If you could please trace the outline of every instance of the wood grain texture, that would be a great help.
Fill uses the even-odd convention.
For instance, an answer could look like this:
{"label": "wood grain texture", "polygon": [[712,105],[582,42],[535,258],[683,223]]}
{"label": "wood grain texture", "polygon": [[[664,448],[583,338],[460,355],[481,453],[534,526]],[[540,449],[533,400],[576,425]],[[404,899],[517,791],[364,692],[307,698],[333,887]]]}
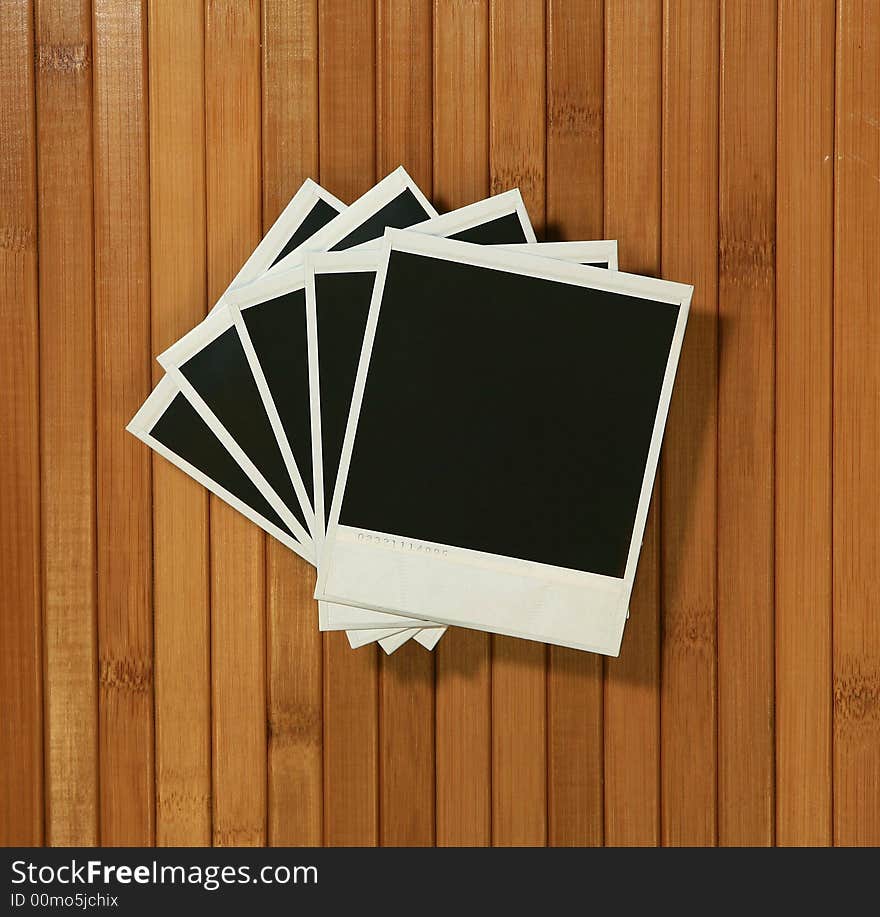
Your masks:
{"label": "wood grain texture", "polygon": [[152,588],[152,501],[150,456],[124,428],[151,388],[149,232],[149,152],[147,107],[146,8],[141,2],[120,6],[107,0],[96,0],[93,10],[94,46],[94,181],[97,454],[97,503],[100,801],[100,835],[102,844],[120,846],[151,844],[154,840],[154,714]]}
{"label": "wood grain texture", "polygon": [[[267,833],[265,538],[262,532],[214,496],[210,508],[211,630],[213,726],[213,842],[219,846],[264,845]],[[214,303],[261,238],[261,183],[260,6],[258,1],[213,0],[207,7],[205,35],[207,236],[209,301]]]}
{"label": "wood grain texture", "polygon": [[[379,705],[380,727],[379,764],[380,844],[388,846],[427,846],[434,843],[434,656],[412,640],[390,656],[381,656]],[[432,0],[378,0],[377,9],[377,174],[385,175],[401,163],[428,196],[432,197],[433,128],[432,105]]]}
{"label": "wood grain texture", "polygon": [[[324,844],[335,846],[377,845],[379,838],[378,809],[378,650],[373,644],[352,652],[343,632],[324,634]],[[367,0],[319,0],[319,58],[320,170],[322,182],[343,200],[352,201],[372,185],[376,177],[375,102],[375,5]]]}
{"label": "wood grain texture", "polygon": [[[162,846],[194,846],[210,844],[212,833],[209,524],[206,490],[160,456],[153,455],[154,603],[156,668],[156,840]],[[204,8],[194,0],[172,4],[151,0],[149,8],[150,240],[152,351],[159,354],[203,319],[207,308],[205,182],[205,107]],[[164,373],[156,362],[152,363],[154,382]]]}
{"label": "wood grain texture", "polygon": [[[536,231],[542,233],[545,223],[545,138],[544,115],[546,100],[545,11],[542,0],[494,0],[490,6],[490,62],[489,66],[490,160],[491,189],[494,194],[519,186]],[[492,843],[497,846],[544,845],[547,839],[546,778],[546,646],[532,642],[497,636],[492,637]]]}
{"label": "wood grain texture", "polygon": [[[657,276],[660,272],[661,58],[662,10],[659,0],[641,0],[637,3],[606,3],[605,30],[605,237],[618,239],[621,270]],[[659,839],[659,496],[656,491],[645,530],[639,565],[620,657],[605,662],[605,843],[612,845],[657,845]]]}
{"label": "wood grain texture", "polygon": [[[451,628],[435,649],[436,843],[443,846],[485,846],[491,842],[491,787],[490,638],[486,634]],[[464,0],[434,0],[434,199],[439,208],[452,209],[483,198],[489,192],[488,50],[489,46],[488,5]]]}
{"label": "wood grain texture", "polygon": [[94,364],[91,9],[90,2],[73,2],[62,7],[40,0],[35,10],[40,279],[40,450],[43,551],[43,582],[46,844],[60,846],[97,844],[98,838],[97,670],[95,505]]}
{"label": "wood grain texture", "polygon": [[[604,0],[550,0],[547,9],[547,152],[546,177],[547,237],[570,239],[597,239],[603,236],[604,208],[603,128],[604,114]],[[548,660],[547,705],[548,754],[548,842],[555,846],[601,845],[603,840],[603,665],[600,657],[558,647],[550,647]]]}
{"label": "wood grain texture", "polygon": [[[8,0],[0,5],[0,264],[2,313],[0,439],[0,843],[491,844],[496,843],[880,844],[880,635],[873,592],[880,570],[876,457],[880,448],[876,251],[880,249],[880,12],[869,0],[638,0],[239,0],[159,2]],[[662,512],[652,518],[621,658],[606,665],[594,656],[499,640],[493,692],[490,636],[452,628],[431,656],[412,645],[388,660],[316,632],[312,570],[151,453],[122,429],[159,375],[153,356],[201,317],[307,174],[350,202],[402,160],[444,210],[518,183],[539,229],[556,238],[619,236],[621,265],[696,285],[658,476]]]}
{"label": "wood grain texture", "polygon": [[0,667],[0,692],[5,710],[0,722],[0,839],[2,845],[39,845],[43,839],[43,734],[42,693],[39,372],[36,142],[32,4],[22,0],[0,6],[0,136],[3,148],[0,164],[0,314],[6,331],[0,344],[0,378],[5,396],[0,407]]}
{"label": "wood grain texture", "polygon": [[775,248],[776,6],[774,0],[756,0],[746,3],[723,2],[721,16],[719,162],[719,246],[718,607],[718,682],[719,842],[724,845],[772,844],[774,828],[773,619],[774,587],[773,552],[774,480],[774,286]]}
{"label": "wood grain texture", "polygon": [[712,845],[717,841],[716,640],[717,597],[716,593],[717,379],[718,149],[719,7],[697,1],[664,3],[662,231],[662,275],[671,280],[687,279],[695,288],[668,421],[659,484],[662,502],[661,537],[662,632],[661,655],[661,842],[668,846]]}
{"label": "wood grain texture", "polygon": [[828,845],[831,841],[832,778],[831,759],[831,451],[833,251],[834,57],[835,3],[806,4],[800,0],[781,0],[778,13],[777,234],[776,295],[776,488],[775,492],[776,706],[776,838],[779,845]]}
{"label": "wood grain texture", "polygon": [[880,290],[876,254],[880,247],[880,7],[866,0],[841,0],[838,6],[836,61],[835,158],[834,368],[833,515],[834,551],[833,557],[834,843],[847,846],[880,844],[880,621],[877,616],[876,586],[880,553],[880,506],[876,473],[880,442],[880,354],[880,319],[876,307]]}
{"label": "wood grain texture", "polygon": [[[275,540],[267,538],[266,553],[268,644],[268,843],[280,846],[310,846],[322,843],[322,640],[317,628],[317,613],[313,600],[315,569]],[[263,203],[263,230],[267,230],[306,177],[318,176],[318,132],[317,3],[294,0],[264,0],[262,13]]]}

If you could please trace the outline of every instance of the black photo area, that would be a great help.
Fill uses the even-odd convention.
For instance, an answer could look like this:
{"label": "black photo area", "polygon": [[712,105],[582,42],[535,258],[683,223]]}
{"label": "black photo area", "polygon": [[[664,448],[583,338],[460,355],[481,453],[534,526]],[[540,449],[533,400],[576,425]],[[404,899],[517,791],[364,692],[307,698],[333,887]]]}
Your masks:
{"label": "black photo area", "polygon": [[375,278],[375,272],[319,273],[315,275],[316,310],[319,348],[318,352],[323,488],[325,520],[329,515],[339,464]]}
{"label": "black photo area", "polygon": [[264,519],[293,537],[288,528],[212,431],[182,394],[177,394],[151,429],[150,434],[172,452],[186,461],[237,498]]}
{"label": "black photo area", "polygon": [[237,330],[232,326],[180,366],[181,372],[211,409],[231,436],[259,470],[297,520],[306,528],[306,522],[242,345]]}
{"label": "black photo area", "polygon": [[407,188],[369,217],[341,240],[331,247],[331,251],[341,251],[381,237],[387,227],[396,228],[405,228],[430,218],[433,214],[428,213],[410,189]]}
{"label": "black photo area", "polygon": [[271,264],[273,266],[340,214],[338,210],[326,201],[322,199],[318,199],[297,229],[287,241],[281,251]]}
{"label": "black photo area", "polygon": [[314,505],[312,448],[309,393],[308,348],[304,289],[300,289],[244,309],[241,313],[279,415],[280,420],[311,503]]}
{"label": "black photo area", "polygon": [[679,306],[408,253],[392,252],[340,518],[344,525],[617,577],[623,576],[662,384]]}
{"label": "black photo area", "polygon": [[449,238],[456,240],[488,245],[497,244],[512,244],[529,242],[518,214],[514,212],[488,221],[453,234]]}

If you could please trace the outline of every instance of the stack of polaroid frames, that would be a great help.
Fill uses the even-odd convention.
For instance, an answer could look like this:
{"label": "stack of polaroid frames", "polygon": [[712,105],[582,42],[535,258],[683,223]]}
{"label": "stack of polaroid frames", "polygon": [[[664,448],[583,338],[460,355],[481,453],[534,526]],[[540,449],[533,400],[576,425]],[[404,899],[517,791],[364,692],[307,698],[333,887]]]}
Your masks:
{"label": "stack of polaroid frames", "polygon": [[616,241],[538,243],[518,189],[440,215],[401,167],[348,207],[310,180],[302,186],[203,322],[157,358],[167,373],[127,427],[133,434],[317,568],[318,628],[345,631],[353,648],[377,641],[389,654],[411,639],[432,650],[450,624],[614,655],[619,651],[692,291],[690,286],[618,272]]}

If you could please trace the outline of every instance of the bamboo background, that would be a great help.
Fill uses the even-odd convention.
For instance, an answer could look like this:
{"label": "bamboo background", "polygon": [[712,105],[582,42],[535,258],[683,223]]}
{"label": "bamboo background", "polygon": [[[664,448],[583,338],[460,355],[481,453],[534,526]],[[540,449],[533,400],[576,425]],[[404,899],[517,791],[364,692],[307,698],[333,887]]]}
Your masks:
{"label": "bamboo background", "polygon": [[[880,844],[880,308],[880,4],[867,0],[363,0],[0,0],[0,699],[0,844],[498,844]],[[476,632],[450,631],[433,655],[410,643],[391,658],[317,633],[312,570],[122,430],[160,373],[152,357],[198,321],[307,175],[349,202],[401,162],[443,209],[518,185],[544,238],[619,238],[621,268],[694,283],[696,292],[623,651],[617,661]]]}

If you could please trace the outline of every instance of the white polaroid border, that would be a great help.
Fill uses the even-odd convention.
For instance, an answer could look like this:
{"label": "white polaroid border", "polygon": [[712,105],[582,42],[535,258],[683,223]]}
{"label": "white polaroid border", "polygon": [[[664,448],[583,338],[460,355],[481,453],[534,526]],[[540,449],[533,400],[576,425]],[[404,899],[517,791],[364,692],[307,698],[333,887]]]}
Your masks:
{"label": "white polaroid border", "polygon": [[345,204],[309,177],[308,177],[289,202],[231,282],[211,311],[215,311],[224,303],[229,292],[256,280],[267,271],[291,238],[300,227],[319,201],[325,202],[340,214],[347,209]]}
{"label": "white polaroid border", "polygon": [[[315,595],[317,599],[403,615],[417,614],[429,620],[611,655],[618,654],[634,579],[668,410],[693,290],[692,286],[559,261],[502,248],[436,238],[408,231],[386,230],[382,258],[374,289]],[[380,532],[341,525],[339,519],[379,315],[391,251],[399,251],[678,305],[678,317],[670,348],[643,479],[624,575],[618,578]]]}
{"label": "white polaroid border", "polygon": [[388,655],[392,654],[410,640],[416,637],[420,632],[420,628],[409,628],[398,632],[398,633],[381,638],[378,642],[383,651]]}
{"label": "white polaroid border", "polygon": [[412,629],[402,628],[375,628],[367,630],[351,630],[346,632],[349,644],[352,649],[358,649],[372,642],[377,642],[383,639],[403,633]]}
{"label": "white polaroid border", "polygon": [[598,240],[596,241],[566,241],[537,243],[541,248],[536,248],[534,244],[528,243],[507,244],[499,247],[512,251],[520,251],[527,254],[539,254],[543,257],[595,266],[606,263],[608,270],[618,271],[618,240]]}
{"label": "white polaroid border", "polygon": [[447,627],[431,627],[420,629],[413,639],[429,651],[433,651],[439,641],[447,631]]}
{"label": "white polaroid border", "polygon": [[307,560],[311,561],[310,553],[287,533],[241,500],[203,472],[184,459],[167,446],[152,436],[152,430],[168,408],[175,397],[182,392],[174,377],[165,374],[126,427],[127,431],[135,436],[156,452],[269,534],[285,546]]}
{"label": "white polaroid border", "polygon": [[344,239],[353,231],[403,192],[409,189],[429,216],[436,217],[438,212],[402,166],[400,166],[375,185],[337,217],[332,220],[300,246],[267,270],[265,276],[280,273],[301,265],[304,253],[327,251]]}
{"label": "white polaroid border", "polygon": [[[281,498],[182,372],[181,368],[189,359],[232,327],[237,327],[231,310],[224,305],[157,357],[159,363],[173,379],[187,399],[301,543],[306,558],[312,563],[316,562],[312,538]],[[311,513],[305,511],[309,504],[301,478],[291,480],[298,499],[303,506],[306,521],[312,526]]]}
{"label": "white polaroid border", "polygon": [[[312,437],[313,486],[316,527],[312,533],[319,565],[325,532],[325,517],[323,467],[323,438],[321,426],[319,360],[315,279],[316,274],[369,272],[378,271],[381,251],[360,246],[341,252],[311,253],[305,256],[305,275]],[[459,210],[423,223],[424,227],[445,229],[454,232],[480,225],[511,212],[519,213],[524,226],[531,228],[518,190],[492,197],[460,209],[468,212],[465,219],[459,219]],[[515,243],[497,246],[506,250],[528,253],[581,263],[590,260],[617,265],[617,240],[600,241]],[[375,610],[363,609],[337,603],[319,601],[319,625],[322,630],[350,630],[379,626],[394,627],[395,616]],[[407,617],[396,619],[400,623],[415,625],[423,623],[422,619]],[[442,629],[433,644],[442,636]]]}

